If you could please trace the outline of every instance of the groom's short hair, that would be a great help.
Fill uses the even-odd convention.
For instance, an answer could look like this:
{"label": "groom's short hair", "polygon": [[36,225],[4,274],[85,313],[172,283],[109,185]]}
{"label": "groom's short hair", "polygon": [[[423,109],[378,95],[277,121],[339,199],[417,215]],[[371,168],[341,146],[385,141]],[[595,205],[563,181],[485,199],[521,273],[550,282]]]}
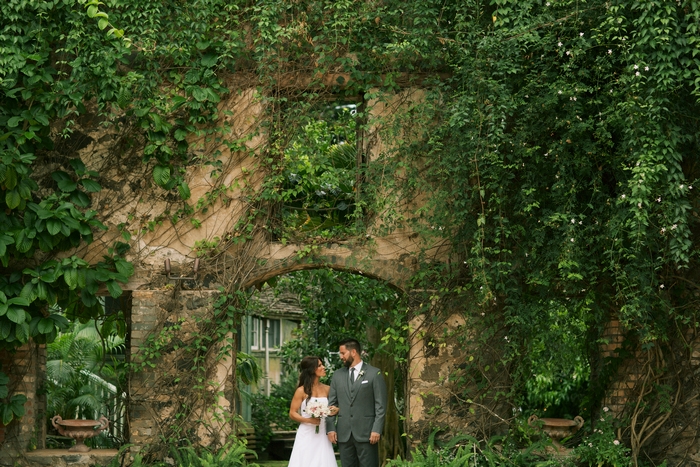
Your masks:
{"label": "groom's short hair", "polygon": [[342,340],[339,344],[339,346],[344,346],[349,350],[353,349],[357,351],[358,354],[361,354],[362,349],[361,345],[358,340],[351,338],[350,338]]}

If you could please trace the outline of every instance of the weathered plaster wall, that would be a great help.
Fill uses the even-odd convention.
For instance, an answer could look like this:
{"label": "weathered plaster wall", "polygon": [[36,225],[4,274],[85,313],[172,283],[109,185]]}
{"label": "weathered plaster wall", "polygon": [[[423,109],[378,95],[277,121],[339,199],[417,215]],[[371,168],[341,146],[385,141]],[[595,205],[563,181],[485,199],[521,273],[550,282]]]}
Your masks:
{"label": "weathered plaster wall", "polygon": [[[500,402],[494,395],[508,390],[510,383],[507,372],[499,366],[503,345],[486,345],[477,348],[475,344],[464,345],[472,339],[479,326],[467,323],[462,313],[456,311],[445,319],[437,319],[423,315],[415,316],[410,323],[410,352],[408,366],[407,431],[413,444],[422,444],[435,429],[442,435],[465,433],[487,437],[507,430],[506,420],[512,417],[512,408],[507,402],[505,396]],[[502,335],[495,335],[492,340],[504,339]]]}

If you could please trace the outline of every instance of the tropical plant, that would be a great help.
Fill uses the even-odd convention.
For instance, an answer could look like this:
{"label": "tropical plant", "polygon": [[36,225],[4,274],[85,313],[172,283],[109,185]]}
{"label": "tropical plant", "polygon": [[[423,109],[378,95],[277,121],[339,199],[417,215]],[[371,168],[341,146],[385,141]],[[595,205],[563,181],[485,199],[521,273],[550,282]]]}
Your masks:
{"label": "tropical plant", "polygon": [[[69,332],[60,334],[55,341],[47,345],[47,378],[46,382],[47,404],[47,415],[49,419],[56,415],[60,415],[65,419],[97,419],[104,414],[114,424],[119,422],[123,414],[118,412],[124,407],[123,392],[126,375],[125,363],[117,356],[123,352],[124,339],[115,333],[102,337],[98,324],[93,320],[83,324],[75,323]],[[97,445],[119,445],[123,439],[109,440],[108,434],[103,432],[100,436],[87,441]],[[115,408],[116,412],[111,412],[109,408]]]}

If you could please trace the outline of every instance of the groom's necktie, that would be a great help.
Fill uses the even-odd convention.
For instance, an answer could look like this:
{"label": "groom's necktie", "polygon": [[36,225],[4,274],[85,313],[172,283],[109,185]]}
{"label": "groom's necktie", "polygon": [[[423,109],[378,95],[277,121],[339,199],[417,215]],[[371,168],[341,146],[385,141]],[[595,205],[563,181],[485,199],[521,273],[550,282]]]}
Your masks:
{"label": "groom's necktie", "polygon": [[354,383],[355,379],[355,369],[354,367],[350,369],[350,379],[351,383]]}

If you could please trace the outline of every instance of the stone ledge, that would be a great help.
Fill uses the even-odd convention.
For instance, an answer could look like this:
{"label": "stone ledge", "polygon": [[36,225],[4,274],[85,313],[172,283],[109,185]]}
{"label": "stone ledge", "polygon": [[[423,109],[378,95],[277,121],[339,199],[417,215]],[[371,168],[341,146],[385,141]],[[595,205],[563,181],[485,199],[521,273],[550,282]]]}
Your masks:
{"label": "stone ledge", "polygon": [[111,462],[118,454],[117,449],[94,449],[86,453],[75,453],[69,452],[65,449],[42,449],[23,453],[17,453],[3,452],[0,456],[0,466],[45,467],[43,466],[62,467],[82,467],[105,466]]}

